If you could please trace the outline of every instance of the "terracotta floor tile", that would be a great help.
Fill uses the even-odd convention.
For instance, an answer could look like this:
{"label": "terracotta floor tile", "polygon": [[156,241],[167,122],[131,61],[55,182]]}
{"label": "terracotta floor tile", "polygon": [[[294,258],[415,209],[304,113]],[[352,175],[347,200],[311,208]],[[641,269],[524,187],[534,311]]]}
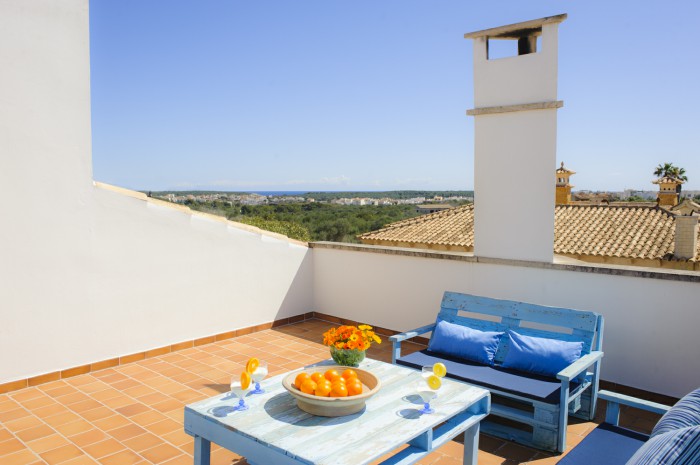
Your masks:
{"label": "terracotta floor tile", "polygon": [[71,394],[62,397],[57,401],[64,405],[68,405],[88,400],[91,398],[86,394],[82,392],[78,392]]}
{"label": "terracotta floor tile", "polygon": [[127,447],[137,452],[152,448],[163,443],[162,439],[150,433],[146,433],[123,441],[123,444]]}
{"label": "terracotta floor tile", "polygon": [[97,408],[103,406],[103,404],[93,399],[88,398],[82,401],[66,404],[70,410],[78,413],[83,412]]}
{"label": "terracotta floor tile", "polygon": [[192,457],[188,455],[181,455],[177,457],[162,463],[162,465],[192,465],[193,461]]}
{"label": "terracotta floor tile", "polygon": [[170,419],[167,419],[162,421],[148,425],[146,429],[158,436],[166,434],[178,429],[182,429],[182,424]]}
{"label": "terracotta floor tile", "polygon": [[100,464],[105,465],[134,465],[142,461],[142,457],[132,451],[128,450],[125,450],[103,458],[98,460]]}
{"label": "terracotta floor tile", "polygon": [[17,408],[10,410],[0,411],[0,423],[4,423],[24,417],[30,415],[28,411],[23,408]]}
{"label": "terracotta floor tile", "polygon": [[127,439],[129,439],[143,434],[147,432],[142,428],[136,424],[132,424],[115,429],[109,431],[109,434],[116,439],[121,442]]}
{"label": "terracotta floor tile", "polygon": [[32,415],[28,416],[25,416],[16,420],[5,422],[4,425],[7,429],[13,432],[17,432],[45,424],[42,420]]}
{"label": "terracotta floor tile", "polygon": [[170,399],[163,402],[156,403],[151,405],[154,409],[162,413],[171,411],[177,409],[182,409],[184,406],[186,404],[178,400]]}
{"label": "terracotta floor tile", "polygon": [[125,417],[118,415],[115,415],[102,419],[94,421],[93,424],[97,427],[104,431],[110,431],[117,428],[132,424],[130,420]]}
{"label": "terracotta floor tile", "polygon": [[4,441],[0,443],[0,456],[10,454],[25,449],[25,446],[17,439],[13,438]]}
{"label": "terracotta floor tile", "polygon": [[27,449],[2,457],[2,465],[29,465],[35,463],[39,458],[39,457]]}
{"label": "terracotta floor tile", "polygon": [[16,436],[23,441],[27,442],[45,437],[55,433],[55,430],[48,426],[44,424],[39,425],[16,433]]}
{"label": "terracotta floor tile", "polygon": [[186,433],[185,433],[184,429],[178,429],[166,434],[161,436],[161,438],[177,446],[179,446],[193,441],[193,437]]}
{"label": "terracotta floor tile", "polygon": [[0,442],[13,438],[14,436],[11,432],[6,429],[0,428]]}
{"label": "terracotta floor tile", "polygon": [[139,403],[133,403],[122,407],[115,409],[116,412],[123,416],[130,417],[151,410],[150,408],[143,404]]}
{"label": "terracotta floor tile", "polygon": [[156,464],[161,463],[181,455],[182,452],[178,449],[168,444],[161,444],[153,448],[148,449],[140,453],[143,457]]}
{"label": "terracotta floor tile", "polygon": [[62,465],[96,465],[99,463],[90,457],[85,455],[81,456],[70,460],[61,464]]}
{"label": "terracotta floor tile", "polygon": [[111,455],[125,449],[125,448],[120,442],[115,440],[109,437],[108,439],[83,447],[83,450],[93,457],[97,459]]}
{"label": "terracotta floor tile", "polygon": [[112,416],[115,412],[109,408],[103,406],[86,411],[80,413],[80,416],[87,420],[93,422],[105,418]]}
{"label": "terracotta floor tile", "polygon": [[22,401],[22,406],[28,410],[31,411],[53,404],[57,404],[53,398],[46,396],[42,396],[40,397],[36,397],[26,401]]}
{"label": "terracotta floor tile", "polygon": [[19,402],[23,402],[45,396],[43,392],[36,388],[27,388],[22,390],[9,393],[9,397],[10,397],[14,400]]}
{"label": "terracotta floor tile", "polygon": [[79,448],[72,444],[69,444],[49,451],[44,453],[39,454],[42,459],[50,465],[54,465],[63,463],[71,459],[84,455],[82,451]]}
{"label": "terracotta floor tile", "polygon": [[62,447],[70,443],[63,437],[57,434],[53,434],[27,443],[25,444],[33,451],[38,454],[44,453],[57,448]]}
{"label": "terracotta floor tile", "polygon": [[134,399],[130,397],[126,396],[116,396],[102,401],[103,404],[111,409],[115,410],[121,408],[134,404]]}
{"label": "terracotta floor tile", "polygon": [[115,389],[111,388],[104,389],[97,392],[91,393],[89,396],[99,401],[104,402],[105,400],[119,396],[123,396],[123,394]]}
{"label": "terracotta floor tile", "polygon": [[84,420],[80,419],[80,420],[73,422],[57,426],[55,428],[59,433],[67,437],[91,430],[93,427],[91,424]]}
{"label": "terracotta floor tile", "polygon": [[134,416],[130,418],[133,422],[138,424],[142,426],[145,426],[162,421],[168,418],[163,414],[154,410],[151,410]]}
{"label": "terracotta floor tile", "polygon": [[71,442],[82,448],[91,444],[93,444],[107,439],[108,437],[105,433],[98,429],[93,429],[88,431],[72,436],[68,438]]}
{"label": "terracotta floor tile", "polygon": [[52,403],[54,404],[47,405],[33,410],[32,413],[36,416],[43,419],[48,417],[62,413],[69,412],[68,408],[58,403]]}
{"label": "terracotta floor tile", "polygon": [[81,419],[77,414],[70,412],[63,412],[65,413],[60,413],[56,415],[48,417],[43,419],[45,423],[55,427],[56,426],[72,422],[77,421]]}
{"label": "terracotta floor tile", "polygon": [[53,389],[43,391],[51,397],[56,398],[70,394],[78,392],[74,387],[67,385],[63,385],[63,386]]}

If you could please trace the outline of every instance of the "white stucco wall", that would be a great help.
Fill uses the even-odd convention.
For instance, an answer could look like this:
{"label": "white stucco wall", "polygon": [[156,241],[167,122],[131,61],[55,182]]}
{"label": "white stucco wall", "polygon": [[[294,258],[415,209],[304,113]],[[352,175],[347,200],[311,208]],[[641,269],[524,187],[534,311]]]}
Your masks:
{"label": "white stucco wall", "polygon": [[604,315],[605,321],[602,379],[673,396],[681,396],[700,385],[700,361],[696,341],[700,318],[697,303],[700,299],[700,285],[696,283],[517,266],[511,266],[364,252],[314,248],[314,267],[315,309],[320,312],[343,317],[396,330],[409,330],[434,321],[443,295],[446,290],[561,307],[595,311]]}
{"label": "white stucco wall", "polygon": [[288,317],[312,310],[312,264],[307,246],[242,229],[93,185],[91,176],[89,76],[88,0],[19,0],[0,2],[0,64],[0,195],[5,201],[0,229],[0,354],[0,383],[21,379]]}

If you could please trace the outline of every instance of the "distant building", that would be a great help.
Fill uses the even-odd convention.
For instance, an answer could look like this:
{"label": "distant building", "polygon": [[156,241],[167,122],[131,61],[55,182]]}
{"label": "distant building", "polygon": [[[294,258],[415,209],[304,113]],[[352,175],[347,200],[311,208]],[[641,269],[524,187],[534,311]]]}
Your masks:
{"label": "distant building", "polygon": [[421,205],[416,205],[416,212],[420,214],[428,214],[442,211],[447,210],[454,208],[452,205],[442,204],[425,204]]}

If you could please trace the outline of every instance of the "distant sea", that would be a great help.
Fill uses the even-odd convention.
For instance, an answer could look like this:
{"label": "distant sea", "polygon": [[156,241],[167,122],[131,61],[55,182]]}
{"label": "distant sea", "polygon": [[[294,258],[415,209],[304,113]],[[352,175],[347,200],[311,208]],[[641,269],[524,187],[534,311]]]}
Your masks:
{"label": "distant sea", "polygon": [[300,196],[304,194],[308,193],[308,191],[244,191],[247,193],[253,193],[265,196]]}

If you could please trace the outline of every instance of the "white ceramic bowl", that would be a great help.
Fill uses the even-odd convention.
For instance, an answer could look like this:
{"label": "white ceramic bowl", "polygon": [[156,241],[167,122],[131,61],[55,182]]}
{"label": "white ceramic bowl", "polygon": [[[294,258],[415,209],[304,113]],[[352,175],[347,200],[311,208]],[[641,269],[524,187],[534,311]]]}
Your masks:
{"label": "white ceramic bowl", "polygon": [[308,413],[319,416],[334,417],[349,415],[361,411],[365,406],[366,401],[380,390],[381,382],[378,377],[368,371],[357,368],[352,368],[357,374],[363,385],[363,393],[358,395],[339,398],[329,397],[323,397],[307,394],[302,392],[293,385],[297,375],[303,371],[310,375],[316,372],[324,372],[331,369],[336,369],[340,374],[349,367],[334,365],[328,365],[302,369],[294,371],[284,378],[282,384],[296,400],[299,408]]}

